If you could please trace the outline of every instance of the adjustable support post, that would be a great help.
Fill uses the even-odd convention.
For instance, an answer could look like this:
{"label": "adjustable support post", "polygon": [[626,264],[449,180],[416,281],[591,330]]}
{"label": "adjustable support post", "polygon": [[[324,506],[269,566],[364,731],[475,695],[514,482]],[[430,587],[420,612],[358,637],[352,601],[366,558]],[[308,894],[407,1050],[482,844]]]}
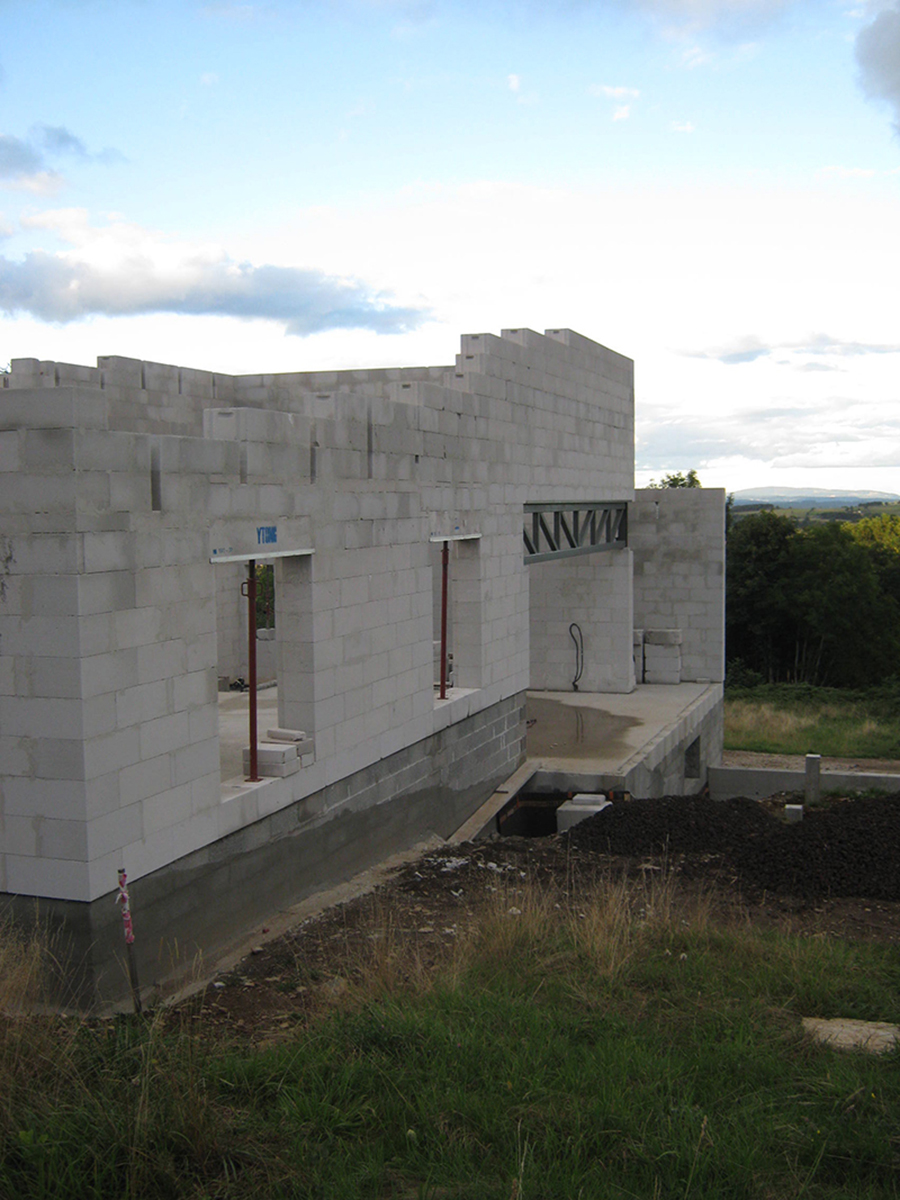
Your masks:
{"label": "adjustable support post", "polygon": [[242,594],[248,599],[248,655],[250,767],[249,782],[259,782],[258,761],[257,670],[256,583],[256,563],[252,558],[248,563],[248,577],[242,588]]}
{"label": "adjustable support post", "polygon": [[447,621],[448,599],[449,553],[449,541],[444,540],[442,544],[442,587],[441,620],[440,676],[440,688],[439,695],[440,699],[446,699],[447,683]]}

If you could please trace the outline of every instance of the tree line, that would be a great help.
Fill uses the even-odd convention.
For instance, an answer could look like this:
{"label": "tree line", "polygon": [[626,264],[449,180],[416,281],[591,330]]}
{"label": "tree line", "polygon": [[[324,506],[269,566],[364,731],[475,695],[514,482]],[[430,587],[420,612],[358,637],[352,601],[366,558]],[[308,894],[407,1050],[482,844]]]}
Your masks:
{"label": "tree line", "polygon": [[[852,688],[872,686],[900,679],[900,515],[884,514],[855,521],[800,526],[795,518],[761,510],[733,521],[731,495],[726,506],[726,677],[730,684],[793,683]],[[648,485],[659,488],[702,487],[696,470],[673,472]]]}
{"label": "tree line", "polygon": [[801,528],[791,517],[761,511],[727,523],[726,568],[726,623],[727,675],[729,683],[784,682],[845,687],[866,687],[900,676],[900,517],[891,514],[865,518],[855,523],[835,522]]}

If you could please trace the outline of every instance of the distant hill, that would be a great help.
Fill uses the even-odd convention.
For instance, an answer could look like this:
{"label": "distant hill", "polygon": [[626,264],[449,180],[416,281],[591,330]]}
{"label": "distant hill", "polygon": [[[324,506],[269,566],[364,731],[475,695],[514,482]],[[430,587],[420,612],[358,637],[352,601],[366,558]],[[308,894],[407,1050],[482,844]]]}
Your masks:
{"label": "distant hill", "polygon": [[735,506],[765,503],[780,508],[804,508],[851,507],[868,504],[891,503],[900,501],[900,495],[876,491],[847,491],[835,489],[761,487],[733,492]]}

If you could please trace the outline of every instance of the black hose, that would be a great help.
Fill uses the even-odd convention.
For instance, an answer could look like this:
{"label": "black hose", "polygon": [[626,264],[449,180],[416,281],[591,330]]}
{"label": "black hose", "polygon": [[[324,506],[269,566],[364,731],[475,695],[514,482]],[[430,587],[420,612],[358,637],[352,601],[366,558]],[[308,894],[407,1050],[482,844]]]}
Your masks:
{"label": "black hose", "polygon": [[575,673],[572,685],[574,690],[578,692],[578,683],[582,676],[584,663],[584,647],[582,630],[578,624],[573,622],[569,627],[569,633],[575,645]]}

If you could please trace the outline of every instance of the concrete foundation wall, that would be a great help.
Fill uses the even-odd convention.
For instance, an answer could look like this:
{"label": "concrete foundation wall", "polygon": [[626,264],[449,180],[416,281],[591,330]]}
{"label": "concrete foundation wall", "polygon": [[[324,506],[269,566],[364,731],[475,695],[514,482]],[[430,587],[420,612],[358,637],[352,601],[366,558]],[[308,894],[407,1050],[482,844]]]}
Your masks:
{"label": "concrete foundation wall", "polygon": [[679,720],[675,726],[663,732],[655,744],[637,761],[626,765],[624,772],[625,786],[634,796],[651,796],[697,794],[707,785],[709,770],[721,761],[723,737],[723,690],[721,684],[712,684],[708,690]]}
{"label": "concrete foundation wall", "polygon": [[[709,771],[710,794],[713,799],[720,800],[742,797],[757,800],[782,792],[804,792],[806,778],[805,771],[717,766]],[[820,787],[822,795],[832,791],[845,793],[872,790],[894,793],[900,791],[900,775],[891,775],[857,772],[851,773],[821,770]]]}
{"label": "concrete foundation wall", "polygon": [[[447,838],[523,760],[525,739],[525,696],[514,696],[322,789],[316,796],[269,815],[142,878],[130,887],[138,974],[148,1000],[165,986],[190,977],[197,956],[213,957],[274,912],[351,877],[403,847],[411,846],[433,834]],[[55,949],[63,970],[57,986],[65,999],[89,1008],[125,998],[128,988],[124,964],[121,918],[112,893],[90,903],[41,900],[37,915],[58,936]],[[35,900],[7,896],[0,906],[25,924],[35,919]]]}
{"label": "concrete foundation wall", "polygon": [[636,797],[653,797],[699,793],[706,785],[710,770],[721,762],[723,734],[723,688],[721,684],[712,684],[679,713],[676,719],[615,774],[586,773],[575,770],[538,770],[529,785],[529,790],[552,793],[603,792],[609,789],[626,790]]}
{"label": "concrete foundation wall", "polygon": [[681,681],[724,681],[724,605],[725,583],[724,541],[725,492],[721,489],[674,489],[639,489],[629,511],[629,545],[634,555],[634,627],[648,631],[681,631],[680,677]]}

